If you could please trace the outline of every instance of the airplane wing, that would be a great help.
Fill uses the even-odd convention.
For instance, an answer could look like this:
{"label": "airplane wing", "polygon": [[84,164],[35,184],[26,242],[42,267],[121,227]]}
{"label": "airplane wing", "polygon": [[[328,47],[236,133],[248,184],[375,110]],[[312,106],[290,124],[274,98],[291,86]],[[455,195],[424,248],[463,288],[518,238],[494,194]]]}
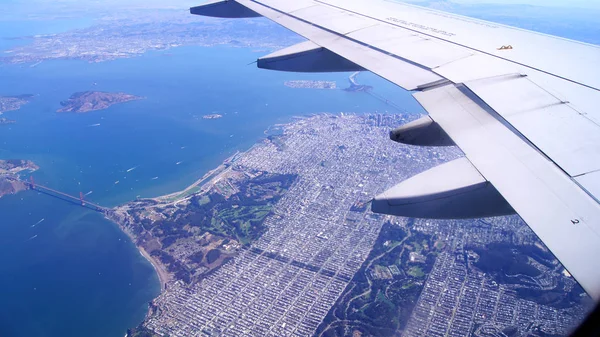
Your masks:
{"label": "airplane wing", "polygon": [[292,71],[345,71],[367,69],[411,92],[430,115],[390,132],[393,140],[409,144],[433,146],[458,145],[467,157],[441,165],[402,182],[374,199],[372,207],[374,212],[426,218],[466,218],[518,213],[596,302],[600,299],[600,119],[600,47],[583,43],[411,5],[379,0],[228,0],[213,2],[190,9],[193,14],[221,17],[247,17],[264,16],[305,37],[307,41],[260,58],[257,65],[261,68]]}

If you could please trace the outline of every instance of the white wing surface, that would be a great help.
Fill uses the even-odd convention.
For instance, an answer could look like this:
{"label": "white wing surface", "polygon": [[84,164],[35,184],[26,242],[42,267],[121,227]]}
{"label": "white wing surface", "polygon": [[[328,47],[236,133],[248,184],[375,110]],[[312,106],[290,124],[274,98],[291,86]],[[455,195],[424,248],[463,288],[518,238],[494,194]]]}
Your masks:
{"label": "white wing surface", "polygon": [[411,5],[378,0],[230,0],[214,2],[190,9],[195,14],[223,17],[241,17],[264,16],[310,40],[259,59],[259,67],[279,70],[302,71],[342,71],[367,69],[407,90],[414,91],[414,96],[430,115],[393,131],[391,139],[415,145],[459,145],[467,158],[439,166],[401,183],[374,199],[373,211],[414,217],[453,218],[501,215],[516,211],[595,300],[600,300],[600,66],[600,47],[592,45]]}

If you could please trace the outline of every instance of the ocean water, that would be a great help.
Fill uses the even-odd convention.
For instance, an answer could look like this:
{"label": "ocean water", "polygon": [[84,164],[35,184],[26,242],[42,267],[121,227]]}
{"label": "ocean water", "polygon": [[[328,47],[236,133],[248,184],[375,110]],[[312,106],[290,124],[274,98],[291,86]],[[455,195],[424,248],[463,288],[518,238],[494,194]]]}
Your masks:
{"label": "ocean water", "polygon": [[116,226],[96,214],[83,211],[78,206],[32,192],[27,192],[19,195],[3,198],[0,202],[1,217],[0,228],[0,297],[2,301],[0,308],[0,336],[123,336],[125,329],[142,320],[146,312],[144,304],[158,293],[157,279],[153,269],[137,252],[136,248]]}
{"label": "ocean water", "polygon": [[[263,54],[249,49],[222,47],[182,47],[171,50],[147,53],[140,57],[93,64],[80,61],[58,61],[44,62],[34,67],[27,65],[0,65],[0,95],[35,94],[34,100],[17,111],[6,113],[3,117],[17,120],[16,124],[0,127],[0,158],[20,158],[33,160],[42,168],[33,174],[36,182],[75,195],[83,192],[89,200],[107,206],[114,206],[139,197],[150,197],[181,190],[238,150],[245,150],[261,139],[269,126],[290,121],[295,116],[324,112],[395,112],[393,107],[367,94],[332,90],[301,89],[284,87],[284,81],[307,79],[336,81],[341,88],[348,86],[348,73],[322,74],[295,74],[261,70],[249,64]],[[61,336],[123,336],[127,328],[138,325],[146,313],[147,303],[159,293],[159,284],[153,269],[116,225],[81,207],[31,191],[0,199],[0,336]],[[85,90],[120,91],[141,96],[142,100],[116,105],[108,109],[84,114],[56,113],[61,101],[67,99],[72,93]],[[374,92],[417,114],[422,110],[409,94],[371,74],[365,73],[358,76],[359,82],[374,86]],[[223,118],[207,120],[201,116],[215,113],[223,114]]]}

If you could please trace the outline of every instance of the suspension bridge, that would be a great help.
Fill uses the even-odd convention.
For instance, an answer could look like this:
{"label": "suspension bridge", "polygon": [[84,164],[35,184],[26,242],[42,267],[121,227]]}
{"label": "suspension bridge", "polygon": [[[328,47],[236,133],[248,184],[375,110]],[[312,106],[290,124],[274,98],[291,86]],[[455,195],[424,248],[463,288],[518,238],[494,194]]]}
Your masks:
{"label": "suspension bridge", "polygon": [[86,208],[102,213],[106,213],[109,209],[89,201],[85,200],[84,195],[81,191],[78,196],[71,195],[51,188],[46,186],[42,185],[36,183],[33,177],[30,177],[29,181],[23,181],[29,189],[61,199],[69,202],[74,203]]}

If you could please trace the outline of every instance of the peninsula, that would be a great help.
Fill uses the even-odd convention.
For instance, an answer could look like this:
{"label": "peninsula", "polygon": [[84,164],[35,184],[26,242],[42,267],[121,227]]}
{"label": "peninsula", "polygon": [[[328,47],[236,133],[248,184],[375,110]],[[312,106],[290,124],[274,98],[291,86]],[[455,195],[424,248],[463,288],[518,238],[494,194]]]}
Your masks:
{"label": "peninsula", "polygon": [[259,171],[242,171],[232,166],[233,161],[231,157],[216,169],[210,172],[186,190],[157,198],[137,200],[118,207],[107,214],[109,218],[120,225],[121,229],[132,238],[140,250],[141,254],[153,264],[158,274],[163,290],[168,282],[180,280],[187,284],[196,283],[234,257],[242,247],[247,246],[263,234],[266,229],[263,222],[271,212],[273,204],[279,200],[295,180],[295,175],[275,174]]}
{"label": "peninsula", "polygon": [[[10,111],[19,110],[22,105],[26,104],[31,101],[34,96],[29,94],[22,94],[24,95],[8,96],[0,96],[0,114]],[[0,124],[4,124],[1,122],[0,120]]]}
{"label": "peninsula", "polygon": [[[363,202],[386,182],[398,180],[398,171],[381,161],[390,161],[394,147],[384,140],[389,125],[400,125],[400,115],[390,117],[322,114],[307,118],[298,118],[293,122],[282,126],[281,134],[269,136],[246,152],[236,154],[187,189],[157,198],[137,200],[115,208],[107,213],[107,217],[115,222],[130,236],[141,252],[154,265],[162,284],[162,294],[149,305],[149,313],[142,325],[131,331],[129,336],[150,335],[191,335],[202,327],[190,328],[182,323],[187,316],[202,324],[220,310],[218,302],[226,301],[236,317],[262,311],[257,307],[279,299],[277,317],[293,309],[295,303],[306,300],[308,308],[319,302],[319,311],[315,317],[323,317],[368,254],[383,217],[363,214],[366,208],[355,218],[347,220],[343,209],[359,201]],[[194,303],[201,298],[207,299],[205,314],[188,312],[178,304],[182,302]],[[310,300],[299,292],[284,292],[290,284],[299,289],[309,286],[315,281]],[[385,171],[386,180],[373,185],[364,184],[367,175],[377,175]],[[365,139],[358,147],[350,135],[363,131]],[[218,288],[224,289],[220,297],[203,293]],[[235,329],[250,330],[250,323],[244,323]],[[365,151],[365,147],[375,147],[381,151]],[[309,327],[315,329],[318,323],[316,319]],[[229,304],[229,298],[242,300]],[[362,186],[370,186],[365,195]],[[322,286],[334,282],[329,288]],[[290,333],[276,333],[282,336]]]}
{"label": "peninsula", "polygon": [[[248,47],[260,49],[276,50],[300,42],[300,37],[273,23],[258,21],[213,20],[192,15],[179,10],[162,8],[156,9],[145,7],[145,11],[120,11],[112,8],[113,13],[104,10],[88,28],[67,30],[61,33],[30,36],[20,36],[14,37],[28,43],[20,43],[0,54],[0,63],[14,64],[29,63],[34,64],[42,61],[55,60],[82,60],[93,63],[140,56],[148,51],[162,51],[181,46],[205,46],[226,45],[234,47]],[[66,6],[62,15],[79,15],[74,13],[66,14],[69,10]]]}
{"label": "peninsula", "polygon": [[14,194],[27,188],[26,184],[22,182],[18,174],[25,171],[33,172],[40,168],[31,161],[25,160],[18,160],[12,159],[10,160],[0,160],[0,197],[10,194]]}
{"label": "peninsula", "polygon": [[[565,335],[585,314],[583,291],[552,256],[519,217],[448,221],[409,219],[385,216],[369,212],[369,200],[396,183],[429,167],[457,158],[461,153],[454,148],[399,147],[387,139],[388,129],[404,123],[414,116],[383,114],[357,115],[345,113],[337,115],[320,114],[281,125],[281,134],[269,136],[246,152],[235,155],[186,190],[158,198],[137,200],[111,210],[106,215],[117,222],[155,266],[163,284],[162,293],[150,303],[147,317],[140,326],[129,331],[128,337],[216,335],[225,336],[308,336],[391,335],[422,328],[430,332],[442,329],[445,334],[468,335],[470,331],[496,331],[540,331],[544,334]],[[454,324],[443,308],[456,308],[461,317],[476,317],[472,325]],[[533,317],[522,323],[517,317]],[[513,255],[499,263],[501,256]]]}
{"label": "peninsula", "polygon": [[106,109],[113,105],[130,101],[142,99],[142,97],[137,96],[120,92],[116,93],[103,92],[99,91],[85,91],[75,93],[67,100],[61,102],[62,108],[58,109],[57,112],[68,112],[83,113],[91,111]]}

